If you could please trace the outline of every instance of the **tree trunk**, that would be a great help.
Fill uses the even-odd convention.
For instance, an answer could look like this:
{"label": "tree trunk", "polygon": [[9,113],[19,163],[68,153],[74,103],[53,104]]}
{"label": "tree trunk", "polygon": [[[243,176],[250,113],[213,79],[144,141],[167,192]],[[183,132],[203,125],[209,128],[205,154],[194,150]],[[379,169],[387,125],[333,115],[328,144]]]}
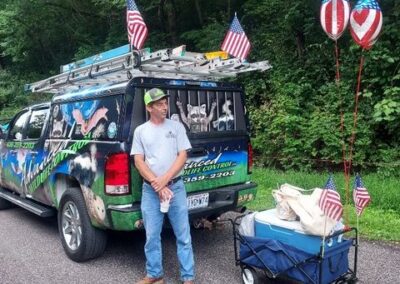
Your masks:
{"label": "tree trunk", "polygon": [[178,41],[177,30],[176,12],[176,8],[175,1],[173,0],[169,0],[169,5],[166,5],[167,9],[168,21],[168,26],[171,42],[174,45],[176,45]]}
{"label": "tree trunk", "polygon": [[300,31],[296,31],[296,37],[297,53],[299,58],[302,58],[304,54],[305,47],[304,46],[304,41],[305,41],[304,37],[304,33]]}
{"label": "tree trunk", "polygon": [[196,11],[197,11],[199,23],[201,27],[202,27],[204,23],[202,15],[202,13],[200,5],[199,0],[195,0]]}
{"label": "tree trunk", "polygon": [[158,17],[160,20],[160,26],[163,32],[165,32],[166,31],[165,26],[166,28],[165,19],[165,14],[164,10],[165,4],[165,0],[160,0],[159,4],[158,13]]}
{"label": "tree trunk", "polygon": [[229,22],[231,19],[231,0],[228,0],[227,7],[227,21]]}

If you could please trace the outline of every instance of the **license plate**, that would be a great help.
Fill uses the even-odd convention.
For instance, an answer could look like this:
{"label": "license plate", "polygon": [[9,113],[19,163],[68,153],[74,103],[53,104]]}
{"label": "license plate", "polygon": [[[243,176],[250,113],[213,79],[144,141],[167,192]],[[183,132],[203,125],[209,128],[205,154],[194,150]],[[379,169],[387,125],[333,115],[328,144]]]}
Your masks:
{"label": "license plate", "polygon": [[201,193],[203,194],[199,194],[188,196],[187,199],[187,205],[189,210],[190,210],[207,207],[209,202],[209,193]]}

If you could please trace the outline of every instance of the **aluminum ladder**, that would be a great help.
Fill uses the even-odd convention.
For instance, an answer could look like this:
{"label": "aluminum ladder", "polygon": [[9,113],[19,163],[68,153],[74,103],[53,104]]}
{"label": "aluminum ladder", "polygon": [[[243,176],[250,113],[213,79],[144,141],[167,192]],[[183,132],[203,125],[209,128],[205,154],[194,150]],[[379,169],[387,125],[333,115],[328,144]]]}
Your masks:
{"label": "aluminum ladder", "polygon": [[257,71],[265,71],[272,68],[268,61],[263,61],[252,63],[236,58],[227,58],[227,56],[218,56],[222,52],[212,53],[202,53],[186,51],[186,46],[184,45],[171,49],[164,49],[152,52],[148,49],[136,50],[131,51],[129,45],[125,45],[118,48],[107,51],[60,67],[60,74],[48,78],[37,82],[25,85],[25,91],[29,92],[52,93],[57,94],[81,89],[87,87],[127,82],[134,77],[149,77],[179,79],[213,81],[217,81],[225,78],[234,77],[243,72]]}

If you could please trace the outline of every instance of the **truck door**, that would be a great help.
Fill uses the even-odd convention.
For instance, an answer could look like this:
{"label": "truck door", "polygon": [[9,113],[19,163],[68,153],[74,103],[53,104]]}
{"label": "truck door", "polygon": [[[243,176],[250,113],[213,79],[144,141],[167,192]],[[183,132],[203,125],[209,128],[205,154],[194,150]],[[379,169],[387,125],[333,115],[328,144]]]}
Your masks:
{"label": "truck door", "polygon": [[47,129],[47,124],[46,122],[49,116],[49,107],[32,110],[27,127],[26,128],[23,145],[26,157],[25,160],[24,194],[27,196],[46,204],[51,204],[50,198],[44,190],[43,183],[38,183],[38,186],[34,189],[31,185],[33,180],[34,172],[39,170],[42,163],[45,157],[45,153],[43,152],[45,139],[44,134]]}
{"label": "truck door", "polygon": [[10,125],[10,129],[8,133],[2,153],[1,158],[1,163],[2,167],[1,176],[2,185],[7,188],[21,194],[23,193],[24,175],[25,159],[26,155],[26,151],[23,146],[24,133],[30,113],[28,110],[24,110],[16,116],[13,120]]}

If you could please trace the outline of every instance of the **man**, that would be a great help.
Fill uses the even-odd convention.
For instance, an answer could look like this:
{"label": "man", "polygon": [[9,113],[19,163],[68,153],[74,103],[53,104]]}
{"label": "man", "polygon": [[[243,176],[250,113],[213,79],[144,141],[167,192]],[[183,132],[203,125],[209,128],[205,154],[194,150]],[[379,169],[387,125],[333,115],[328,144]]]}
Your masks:
{"label": "man", "polygon": [[183,181],[180,175],[187,158],[187,150],[191,148],[185,129],[181,123],[166,118],[168,111],[167,95],[161,89],[153,88],[145,93],[144,98],[146,108],[150,115],[150,120],[135,129],[131,154],[134,155],[135,166],[143,178],[142,198],[141,207],[146,235],[145,253],[147,276],[137,284],[160,284],[164,283],[163,277],[161,240],[160,235],[162,230],[164,215],[160,210],[160,202],[171,198],[169,210],[167,214],[177,240],[177,253],[180,264],[180,276],[183,283],[188,284],[193,284],[194,274],[194,261],[191,240],[185,189]]}

